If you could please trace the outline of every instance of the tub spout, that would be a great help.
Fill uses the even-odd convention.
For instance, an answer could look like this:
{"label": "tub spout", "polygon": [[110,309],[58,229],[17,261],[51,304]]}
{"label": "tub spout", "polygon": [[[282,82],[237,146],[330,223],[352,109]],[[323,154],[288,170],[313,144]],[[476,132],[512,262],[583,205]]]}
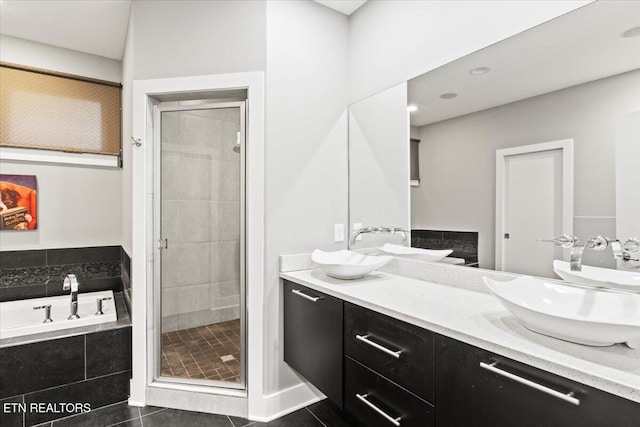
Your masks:
{"label": "tub spout", "polygon": [[68,319],[69,320],[77,319],[81,317],[77,314],[78,308],[78,300],[77,302],[79,285],[75,274],[68,274],[65,278],[63,284],[63,290],[70,291],[71,300],[70,303],[70,315]]}

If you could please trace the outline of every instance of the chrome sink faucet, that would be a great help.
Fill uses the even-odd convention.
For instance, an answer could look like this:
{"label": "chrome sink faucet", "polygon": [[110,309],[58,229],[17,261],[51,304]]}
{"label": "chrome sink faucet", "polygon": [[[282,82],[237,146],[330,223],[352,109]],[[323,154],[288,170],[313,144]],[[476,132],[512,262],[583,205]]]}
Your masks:
{"label": "chrome sink faucet", "polygon": [[407,231],[400,228],[394,227],[387,227],[381,226],[373,227],[366,227],[355,231],[352,235],[350,240],[350,244],[354,245],[358,236],[362,234],[369,233],[384,233],[393,234],[400,233],[402,236],[402,240],[405,241],[407,240]]}
{"label": "chrome sink faucet", "polygon": [[77,319],[81,317],[77,314],[78,308],[78,294],[79,284],[75,275],[76,274],[68,274],[65,278],[63,284],[63,290],[68,291],[70,290],[71,301],[70,302],[70,315],[67,320]]}

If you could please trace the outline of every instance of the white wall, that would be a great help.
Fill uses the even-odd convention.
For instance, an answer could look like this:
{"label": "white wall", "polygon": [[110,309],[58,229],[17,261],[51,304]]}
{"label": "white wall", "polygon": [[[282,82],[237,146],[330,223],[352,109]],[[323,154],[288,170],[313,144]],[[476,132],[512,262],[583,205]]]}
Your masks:
{"label": "white wall", "polygon": [[[364,227],[373,226],[398,227],[406,230],[410,229],[409,196],[409,114],[406,109],[407,101],[407,83],[402,83],[351,105],[349,111],[349,219],[351,231],[356,222]],[[360,241],[356,241],[350,248],[378,247],[385,243],[403,244],[401,235],[379,234],[365,234]]]}
{"label": "white wall", "polygon": [[582,6],[591,2],[589,1],[430,1],[377,0],[368,2],[351,15],[349,59],[349,99],[353,102],[400,83],[482,48]]}
{"label": "white wall", "polygon": [[[0,160],[0,173],[37,175],[38,181],[38,230],[28,232],[2,232],[0,250],[15,250],[112,245],[121,245],[121,209],[122,197],[121,170],[116,168],[105,168]],[[105,80],[119,82],[121,78],[121,65],[119,61],[6,36],[0,36],[0,60],[30,66]]]}
{"label": "white wall", "polygon": [[494,268],[495,149],[574,138],[574,232],[580,237],[595,234],[604,234],[615,228],[615,123],[622,115],[640,109],[640,70],[619,75],[422,127],[420,131],[420,158],[421,184],[411,190],[412,228],[417,228],[479,232],[479,261],[482,268]]}
{"label": "white wall", "polygon": [[243,71],[253,71],[264,70],[265,58],[265,1],[184,1],[168,0],[166,1],[133,1],[132,6],[132,13],[134,21],[134,36],[133,77],[139,79],[216,74]]}
{"label": "white wall", "polygon": [[2,61],[84,76],[92,78],[116,82],[121,82],[121,62],[116,60],[53,46],[8,36],[0,35],[0,60]]}
{"label": "white wall", "polygon": [[133,19],[130,14],[126,41],[123,55],[122,66],[122,149],[122,238],[121,246],[130,257],[132,254],[132,146],[131,142],[132,132],[132,94],[133,72]]}
{"label": "white wall", "polygon": [[346,242],[333,243],[333,228],[335,223],[347,224],[347,58],[348,20],[346,16],[313,2],[267,2],[267,49],[266,198],[266,267],[265,290],[265,393],[274,392],[298,383],[299,379],[283,361],[283,349],[281,311],[281,288],[278,273],[278,257],[283,254],[311,252],[315,248],[334,250],[346,248]]}

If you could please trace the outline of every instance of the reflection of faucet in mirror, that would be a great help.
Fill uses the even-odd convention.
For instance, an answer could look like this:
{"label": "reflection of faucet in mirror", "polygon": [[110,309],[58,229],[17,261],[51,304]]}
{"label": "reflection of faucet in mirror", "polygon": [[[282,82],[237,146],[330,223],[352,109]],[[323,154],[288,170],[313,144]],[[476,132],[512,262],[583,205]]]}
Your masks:
{"label": "reflection of faucet in mirror", "polygon": [[627,262],[631,261],[636,262],[640,262],[640,238],[632,237],[627,240],[622,246],[622,254],[621,259]]}
{"label": "reflection of faucet in mirror", "polygon": [[362,234],[369,233],[384,233],[393,234],[400,233],[402,236],[402,240],[405,241],[407,240],[407,232],[401,228],[393,227],[384,227],[382,226],[374,227],[366,227],[355,231],[352,235],[350,240],[350,244],[354,245],[358,236]]}
{"label": "reflection of faucet in mirror", "polygon": [[[570,263],[571,271],[582,271],[582,266],[581,262],[584,249],[588,249],[596,251],[600,251],[604,250],[608,247],[612,248],[614,258],[619,259],[624,259],[624,246],[619,240],[601,236],[596,236],[589,239],[583,244],[579,244],[579,238],[571,235],[564,234],[550,240],[538,239],[539,242],[550,242],[557,246],[564,248],[571,248],[570,259]],[[633,242],[628,246],[633,247]],[[628,240],[625,244],[626,246],[629,242]]]}
{"label": "reflection of faucet in mirror", "polygon": [[596,236],[587,240],[584,245],[575,245],[571,248],[570,263],[571,271],[582,271],[582,265],[581,263],[583,250],[588,249],[596,251],[600,251],[604,250],[608,247],[611,246],[615,258],[622,258],[622,246],[619,240],[600,236]]}

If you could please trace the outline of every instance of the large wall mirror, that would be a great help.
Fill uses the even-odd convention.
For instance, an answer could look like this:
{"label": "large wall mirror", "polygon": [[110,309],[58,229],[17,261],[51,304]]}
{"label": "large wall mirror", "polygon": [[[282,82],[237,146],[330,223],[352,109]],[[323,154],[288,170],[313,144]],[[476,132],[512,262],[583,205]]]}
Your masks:
{"label": "large wall mirror", "polygon": [[[554,278],[554,260],[568,260],[571,251],[539,240],[567,234],[579,237],[583,244],[588,238],[600,235],[625,241],[632,237],[640,237],[640,28],[640,2],[596,2],[410,80],[406,86],[406,100],[398,93],[400,85],[350,106],[350,225],[408,227],[411,231],[411,242],[402,242],[401,236],[379,234],[375,240],[364,236],[349,246],[356,249],[389,242],[433,249],[454,249],[454,254],[468,265]],[[582,264],[602,268],[620,268],[610,246],[604,251],[584,250]],[[404,100],[405,116],[396,112]],[[387,111],[392,104],[396,109],[395,116]],[[415,106],[415,111],[407,113],[406,106]]]}

